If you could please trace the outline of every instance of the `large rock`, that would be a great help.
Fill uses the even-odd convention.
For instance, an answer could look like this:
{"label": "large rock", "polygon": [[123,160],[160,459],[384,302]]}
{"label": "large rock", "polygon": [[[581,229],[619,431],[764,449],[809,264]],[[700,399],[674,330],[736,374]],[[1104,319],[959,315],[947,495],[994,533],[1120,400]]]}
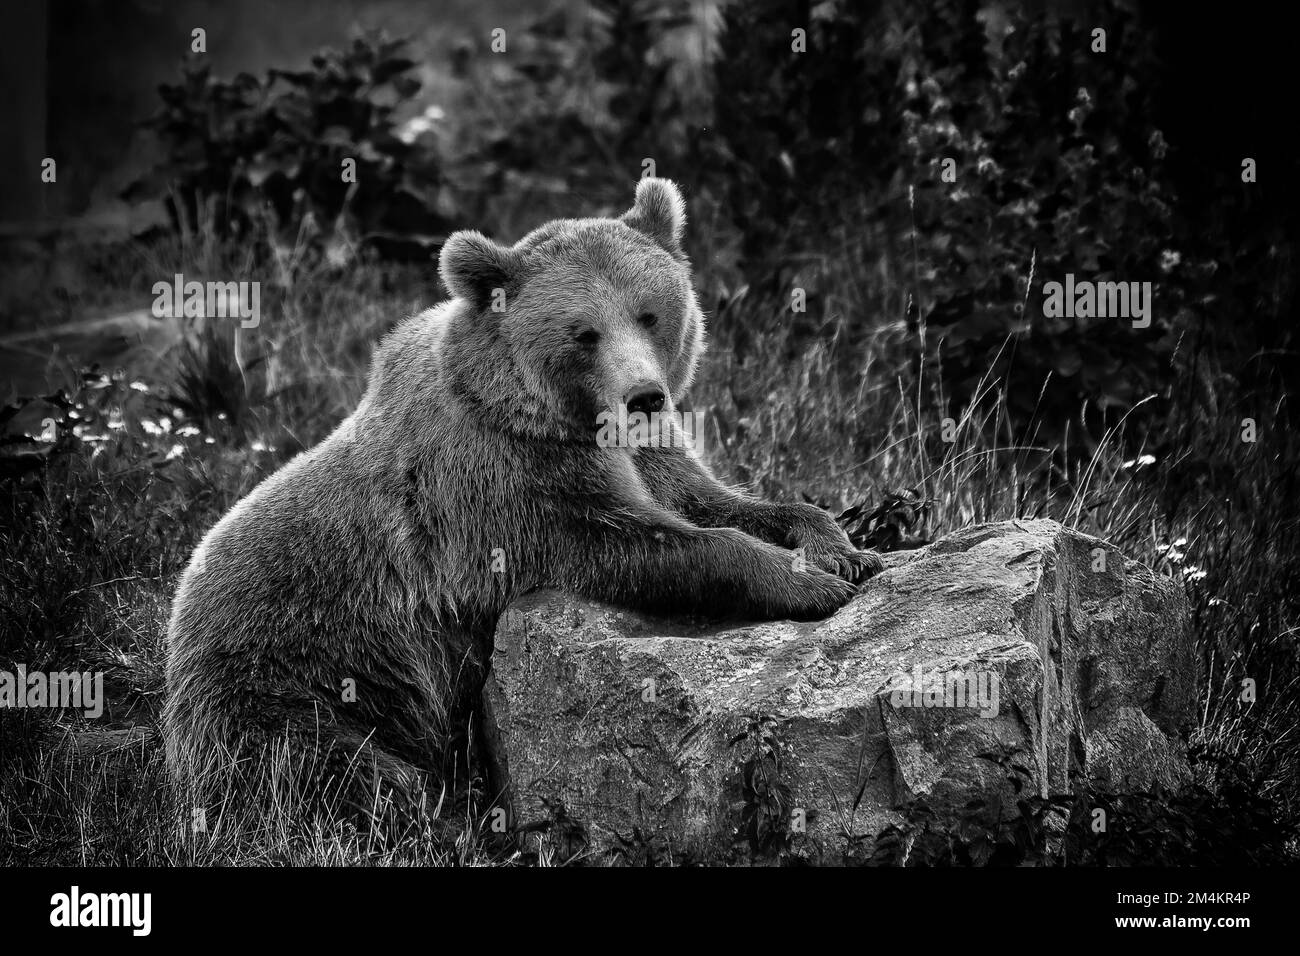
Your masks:
{"label": "large rock", "polygon": [[[484,700],[495,778],[516,826],[562,855],[580,849],[589,859],[627,852],[698,861],[741,860],[782,848],[827,864],[869,855],[876,835],[900,818],[894,808],[918,798],[940,807],[1003,793],[1016,772],[1041,794],[1069,792],[1084,777],[1121,790],[1177,785],[1187,774],[1184,739],[1194,713],[1197,665],[1182,588],[1095,539],[1041,519],[984,525],[957,532],[916,553],[887,556],[887,568],[834,616],[821,622],[713,623],[648,616],[554,592],[537,593],[516,604],[500,621]],[[955,674],[944,706],[942,676]]]}

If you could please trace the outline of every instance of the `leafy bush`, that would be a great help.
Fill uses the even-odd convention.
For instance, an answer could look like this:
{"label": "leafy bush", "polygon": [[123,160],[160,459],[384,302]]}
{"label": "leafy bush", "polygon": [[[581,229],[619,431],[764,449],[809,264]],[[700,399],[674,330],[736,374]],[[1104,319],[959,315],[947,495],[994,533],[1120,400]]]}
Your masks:
{"label": "leafy bush", "polygon": [[[787,297],[795,276],[814,296],[842,281],[848,261],[892,263],[908,286],[906,321],[932,365],[940,363],[957,402],[968,401],[983,380],[1012,370],[1023,386],[1010,395],[1013,416],[1024,425],[1037,413],[1055,432],[1085,404],[1126,409],[1153,392],[1166,392],[1180,339],[1210,300],[1208,281],[1225,262],[1206,253],[1176,212],[1177,201],[1164,165],[1168,144],[1150,119],[1158,72],[1148,39],[1123,0],[1106,3],[1107,52],[1093,53],[1091,34],[1071,22],[987,11],[975,0],[950,0],[918,6],[891,2],[878,9],[842,3],[809,5],[793,0],[727,5],[714,71],[716,136],[707,149],[708,182],[743,235],[741,263],[747,281]],[[1097,281],[1152,281],[1156,292],[1152,325],[1142,331],[1117,318],[1049,318],[1042,313],[1041,285],[1070,273]],[[807,29],[807,54],[791,52],[793,28]]]}
{"label": "leafy bush", "polygon": [[[334,257],[348,257],[357,246],[370,245],[389,255],[424,257],[445,230],[442,168],[429,143],[403,137],[394,111],[421,88],[403,41],[371,36],[356,38],[346,51],[324,50],[313,57],[308,71],[270,70],[262,81],[244,72],[229,81],[213,77],[207,63],[187,62],[180,83],[160,87],[164,108],[146,124],[160,137],[166,161],[132,189],[133,196],[167,196],[179,228],[190,229],[204,218],[205,204],[215,205],[210,221],[219,230],[248,235],[256,224],[266,224],[279,241],[291,246],[303,239],[325,246]],[[355,177],[344,175],[344,160],[355,162]]]}
{"label": "leafy bush", "polygon": [[[459,157],[453,174],[468,222],[513,236],[552,215],[572,216],[575,196],[593,211],[626,203],[630,184],[643,173],[643,159],[653,159],[659,176],[680,176],[690,116],[686,88],[672,77],[676,64],[666,49],[669,40],[691,22],[689,0],[598,0],[579,11],[558,9],[509,39],[508,55],[464,58],[460,72],[468,87],[457,139],[470,144]],[[502,197],[510,201],[510,208],[500,208]]]}

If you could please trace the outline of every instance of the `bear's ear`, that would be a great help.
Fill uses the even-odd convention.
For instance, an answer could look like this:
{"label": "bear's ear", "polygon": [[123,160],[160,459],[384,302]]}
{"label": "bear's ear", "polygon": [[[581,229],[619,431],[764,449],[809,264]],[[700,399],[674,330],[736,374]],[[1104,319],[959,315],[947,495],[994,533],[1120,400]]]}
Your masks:
{"label": "bear's ear", "polygon": [[681,243],[686,219],[684,201],[676,185],[671,180],[650,177],[641,179],[637,186],[634,207],[621,217],[621,221],[632,228],[649,236],[675,256],[683,255]]}
{"label": "bear's ear", "polygon": [[443,282],[454,297],[467,299],[480,305],[492,296],[494,289],[504,288],[518,272],[521,264],[519,253],[499,245],[477,231],[466,230],[454,233],[445,242],[440,252],[439,271]]}

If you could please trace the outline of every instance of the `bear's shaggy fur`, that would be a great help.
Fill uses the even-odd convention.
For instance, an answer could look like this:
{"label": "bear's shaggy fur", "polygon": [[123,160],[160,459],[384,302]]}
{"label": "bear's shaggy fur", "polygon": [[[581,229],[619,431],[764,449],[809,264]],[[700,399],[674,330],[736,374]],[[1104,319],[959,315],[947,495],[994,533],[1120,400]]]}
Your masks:
{"label": "bear's shaggy fur", "polygon": [[[683,202],[667,180],[647,178],[637,188],[634,208],[621,218],[550,222],[507,249],[472,231],[454,234],[441,252],[440,274],[454,298],[401,324],[379,345],[363,402],[326,441],[292,461],[239,502],[204,538],[180,584],[169,629],[168,696],[164,725],[169,765],[184,786],[230,785],[231,773],[280,740],[321,784],[412,792],[445,770],[444,757],[458,743],[481,685],[496,617],[529,588],[560,587],[594,598],[661,611],[804,618],[824,617],[849,600],[858,580],[880,567],[876,555],[856,551],[829,515],[813,506],[764,502],[721,484],[688,449],[603,447],[595,439],[597,415],[640,397],[670,413],[691,381],[704,343],[703,321],[682,247]],[[802,548],[806,567],[788,548]]]}

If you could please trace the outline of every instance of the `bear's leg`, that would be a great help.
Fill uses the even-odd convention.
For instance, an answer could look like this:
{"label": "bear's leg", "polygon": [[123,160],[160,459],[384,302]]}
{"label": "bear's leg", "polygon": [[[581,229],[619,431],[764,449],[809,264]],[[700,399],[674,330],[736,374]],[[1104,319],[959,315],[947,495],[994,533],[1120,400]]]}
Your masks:
{"label": "bear's leg", "polygon": [[854,549],[846,534],[826,511],[811,504],[768,502],[730,488],[717,479],[701,462],[681,447],[649,447],[636,450],[635,461],[638,473],[649,492],[663,507],[681,514],[691,523],[704,527],[733,527],[766,542],[793,549],[801,549],[806,561],[857,584],[879,572],[884,567],[877,552]]}
{"label": "bear's leg", "polygon": [[[323,746],[316,736],[303,735],[291,743],[314,749],[319,762],[317,777],[325,800],[337,799],[342,806],[379,820],[391,809],[402,815],[422,813],[434,809],[428,804],[432,783],[430,777],[410,763],[375,744],[371,738],[339,729]],[[432,800],[437,803],[436,789]]]}
{"label": "bear's leg", "polygon": [[621,507],[596,515],[576,507],[554,525],[568,536],[554,542],[548,554],[548,583],[602,600],[659,610],[684,609],[702,612],[724,611],[752,617],[815,619],[825,617],[849,601],[857,589],[850,583],[801,560],[800,556],[731,528],[699,528],[675,513],[625,501]]}

